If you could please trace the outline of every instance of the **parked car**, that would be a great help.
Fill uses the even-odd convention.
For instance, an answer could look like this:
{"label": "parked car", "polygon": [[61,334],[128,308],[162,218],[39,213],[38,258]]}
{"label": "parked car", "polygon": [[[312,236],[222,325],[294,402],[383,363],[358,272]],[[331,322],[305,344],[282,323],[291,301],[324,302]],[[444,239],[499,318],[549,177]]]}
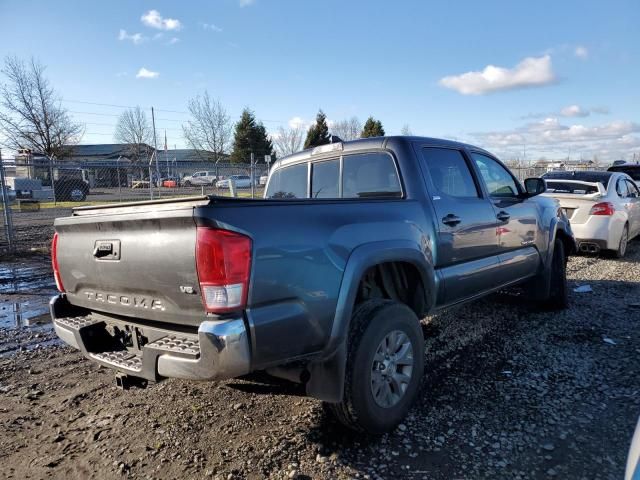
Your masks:
{"label": "parked car", "polygon": [[424,340],[419,318],[514,285],[522,285],[540,307],[559,309],[567,306],[566,258],[576,250],[571,228],[556,199],[541,196],[545,182],[539,178],[526,179],[524,188],[504,164],[486,150],[452,141],[406,136],[369,138],[320,146],[275,161],[263,200],[208,196],[76,209],[71,217],[56,219],[52,251],[53,271],[60,294],[51,301],[52,320],[58,336],[93,361],[118,371],[118,381],[122,387],[170,377],[203,380],[220,380],[259,371],[303,383],[308,395],[322,400],[341,422],[355,430],[377,433],[392,431],[409,411],[423,380]]}
{"label": "parked car", "polygon": [[216,188],[229,188],[229,182],[231,178],[235,183],[236,188],[251,188],[251,177],[247,175],[231,175],[226,179],[216,182]]}
{"label": "parked car", "polygon": [[267,182],[268,178],[268,175],[262,175],[264,176],[260,176],[259,181],[259,185],[261,186],[265,186]]}
{"label": "parked car", "polygon": [[173,188],[180,187],[182,183],[182,179],[178,176],[166,176],[168,177],[163,177],[161,180],[161,185],[166,188]]}
{"label": "parked car", "polygon": [[57,167],[57,178],[54,182],[55,196],[57,201],[84,201],[90,191],[87,170],[75,168],[65,168]]}
{"label": "parked car", "polygon": [[579,250],[583,252],[597,253],[603,250],[609,251],[619,258],[625,255],[628,241],[640,234],[640,189],[626,173],[586,171],[547,172],[543,177],[547,184],[547,190],[544,195],[558,199],[570,222],[578,243]]}
{"label": "parked car", "polygon": [[215,172],[209,171],[199,171],[201,172],[196,172],[191,175],[185,176],[182,180],[182,184],[186,187],[200,185],[214,185],[217,179]]}
{"label": "parked car", "polygon": [[634,163],[620,163],[616,164],[614,161],[614,165],[608,168],[608,171],[613,172],[620,172],[625,173],[631,177],[639,188],[640,186],[640,164]]}

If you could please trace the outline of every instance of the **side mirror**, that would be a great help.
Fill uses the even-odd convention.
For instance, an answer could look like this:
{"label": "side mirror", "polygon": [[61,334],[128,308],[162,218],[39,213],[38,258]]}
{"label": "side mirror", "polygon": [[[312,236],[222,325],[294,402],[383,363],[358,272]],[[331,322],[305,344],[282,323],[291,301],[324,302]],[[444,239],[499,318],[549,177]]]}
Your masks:
{"label": "side mirror", "polygon": [[539,177],[534,177],[525,179],[524,184],[526,191],[529,196],[533,196],[538,195],[546,191],[546,183],[544,179]]}

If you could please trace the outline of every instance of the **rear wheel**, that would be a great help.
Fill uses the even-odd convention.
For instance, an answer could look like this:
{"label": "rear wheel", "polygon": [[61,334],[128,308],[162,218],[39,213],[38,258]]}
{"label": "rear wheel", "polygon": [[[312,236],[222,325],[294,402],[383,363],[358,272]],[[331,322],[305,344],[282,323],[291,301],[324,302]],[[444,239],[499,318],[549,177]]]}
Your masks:
{"label": "rear wheel", "polygon": [[618,249],[612,251],[614,258],[623,258],[626,254],[629,237],[628,239],[628,225],[625,224],[621,236],[619,244]]}
{"label": "rear wheel", "polygon": [[353,315],[348,349],[343,400],[339,403],[326,405],[341,423],[354,430],[375,434],[379,434],[393,430],[407,414],[418,392],[422,378],[424,361],[424,343],[419,320],[413,311],[403,304],[386,300],[370,300],[358,306]]}

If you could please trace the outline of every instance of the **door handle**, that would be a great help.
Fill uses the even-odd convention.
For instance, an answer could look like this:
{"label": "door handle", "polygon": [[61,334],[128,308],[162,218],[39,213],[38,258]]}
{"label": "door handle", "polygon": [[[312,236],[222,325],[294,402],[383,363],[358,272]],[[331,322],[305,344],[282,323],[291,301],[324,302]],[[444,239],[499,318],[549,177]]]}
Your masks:
{"label": "door handle", "polygon": [[500,211],[497,215],[497,219],[503,222],[505,222],[509,220],[510,219],[510,215],[506,212],[504,211]]}
{"label": "door handle", "polygon": [[442,218],[442,222],[447,225],[452,227],[455,226],[461,222],[461,219],[455,215],[451,214],[449,214]]}

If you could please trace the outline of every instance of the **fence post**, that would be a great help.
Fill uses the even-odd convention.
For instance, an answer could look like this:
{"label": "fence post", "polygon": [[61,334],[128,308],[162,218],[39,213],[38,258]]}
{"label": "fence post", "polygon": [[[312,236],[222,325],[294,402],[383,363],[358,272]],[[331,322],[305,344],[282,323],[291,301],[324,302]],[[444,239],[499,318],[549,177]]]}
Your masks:
{"label": "fence post", "polygon": [[254,173],[255,169],[254,162],[254,155],[252,151],[251,155],[250,164],[250,172],[251,192],[251,198],[253,199],[255,195],[254,178]]}
{"label": "fence post", "polygon": [[51,155],[47,155],[47,157],[49,161],[49,173],[51,184],[52,191],[54,199],[54,205],[57,205],[57,198],[56,194],[54,177],[53,172],[53,168],[52,157]]}
{"label": "fence post", "polygon": [[12,214],[10,206],[10,202],[7,191],[7,187],[5,181],[5,173],[4,164],[2,160],[2,153],[0,148],[0,187],[2,199],[3,209],[4,227],[6,232],[9,250],[10,254],[15,251],[15,244],[12,220]]}

